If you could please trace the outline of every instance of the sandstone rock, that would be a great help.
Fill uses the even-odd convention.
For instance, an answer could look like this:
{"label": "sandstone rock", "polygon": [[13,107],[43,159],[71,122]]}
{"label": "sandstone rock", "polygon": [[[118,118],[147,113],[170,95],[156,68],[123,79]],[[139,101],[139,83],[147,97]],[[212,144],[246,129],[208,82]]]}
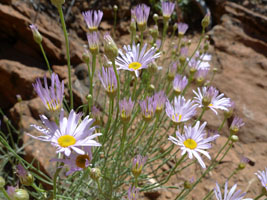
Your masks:
{"label": "sandstone rock", "polygon": [[43,77],[44,73],[44,71],[36,68],[28,67],[24,65],[17,62],[6,60],[0,60],[0,88],[1,92],[0,105],[3,109],[9,108],[17,102],[16,95],[20,94],[23,100],[28,100],[34,97],[35,93],[32,87],[32,83],[34,83],[36,78],[41,77]]}
{"label": "sandstone rock", "polygon": [[237,4],[228,2],[225,7],[226,13],[222,18],[222,24],[214,27],[210,33],[212,41],[214,44],[214,65],[220,68],[219,74],[215,77],[214,84],[237,104],[237,114],[244,119],[246,125],[241,131],[239,137],[241,141],[246,143],[260,141],[267,141],[266,136],[267,112],[261,108],[267,107],[266,99],[267,95],[265,91],[267,87],[267,73],[266,69],[267,63],[266,53],[267,51],[266,35],[267,31],[262,28],[267,26],[267,17],[250,11],[247,9]]}

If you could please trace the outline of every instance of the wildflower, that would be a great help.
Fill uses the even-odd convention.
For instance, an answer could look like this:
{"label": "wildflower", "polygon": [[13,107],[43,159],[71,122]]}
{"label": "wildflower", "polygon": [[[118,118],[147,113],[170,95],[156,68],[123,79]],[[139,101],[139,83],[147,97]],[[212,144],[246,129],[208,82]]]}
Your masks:
{"label": "wildflower", "polygon": [[172,13],[175,7],[175,3],[166,1],[162,1],[161,4],[163,16],[164,21],[167,22],[169,21],[167,20],[169,20]]}
{"label": "wildflower", "polygon": [[107,33],[104,36],[104,49],[105,55],[109,58],[107,59],[114,60],[118,55],[118,50],[117,46],[111,36]]}
{"label": "wildflower", "polygon": [[141,108],[141,112],[145,121],[150,121],[154,115],[156,110],[157,104],[156,106],[156,102],[155,102],[153,97],[147,97],[147,98],[139,103]]}
{"label": "wildflower", "polygon": [[243,197],[247,194],[245,193],[241,193],[241,190],[239,190],[235,192],[236,188],[237,188],[237,184],[236,184],[231,188],[229,192],[228,191],[228,182],[226,181],[224,189],[224,196],[223,198],[220,188],[221,187],[217,184],[219,183],[216,183],[216,187],[214,189],[214,193],[217,200],[243,200],[241,199],[246,200],[253,200],[249,198],[246,199],[243,199]]}
{"label": "wildflower", "polygon": [[149,64],[153,62],[155,59],[159,57],[160,53],[156,53],[156,49],[154,48],[153,47],[146,52],[147,44],[144,45],[140,52],[140,44],[135,45],[134,43],[131,48],[130,44],[129,46],[124,46],[125,54],[120,50],[119,51],[119,55],[116,60],[116,64],[120,67],[118,68],[119,70],[122,69],[127,70],[135,72],[135,73],[138,78],[139,74],[139,70],[144,69],[142,68],[147,68]]}
{"label": "wildflower", "polygon": [[228,111],[224,111],[224,115],[227,119],[231,117],[232,117],[234,111],[235,105],[235,104],[231,99],[230,102],[230,106],[228,107]]}
{"label": "wildflower", "polygon": [[129,190],[128,191],[128,200],[138,200],[139,194],[139,189],[137,188],[134,187],[136,186],[130,186]]}
{"label": "wildflower", "polygon": [[192,69],[199,70],[210,70],[210,66],[209,62],[211,61],[212,57],[210,54],[205,53],[200,55],[199,51],[197,51],[194,57],[191,60],[190,59],[188,64],[191,70],[192,67]]}
{"label": "wildflower", "polygon": [[202,168],[206,168],[206,166],[201,157],[198,153],[201,153],[207,157],[208,159],[212,159],[211,158],[209,154],[206,150],[211,148],[211,146],[210,142],[215,140],[215,139],[219,137],[219,135],[217,134],[213,136],[205,138],[206,133],[205,133],[204,129],[207,123],[208,122],[204,122],[200,127],[200,122],[198,121],[194,127],[188,126],[184,126],[185,134],[180,133],[178,129],[178,131],[176,131],[176,136],[177,138],[170,136],[169,135],[169,140],[173,142],[175,144],[179,146],[181,146],[182,153],[180,154],[185,155],[183,154],[188,153],[189,158],[192,159],[193,155],[198,161],[202,167]]}
{"label": "wildflower", "polygon": [[34,41],[38,44],[41,44],[42,40],[42,36],[38,30],[37,26],[35,24],[31,24],[30,27],[33,34]]}
{"label": "wildflower", "polygon": [[230,106],[230,98],[225,98],[223,93],[219,95],[219,91],[217,90],[213,87],[202,87],[202,91],[200,88],[198,88],[198,92],[194,91],[193,91],[196,96],[197,97],[194,97],[196,103],[201,107],[210,108],[217,116],[217,109],[225,110],[227,111]]}
{"label": "wildflower", "polygon": [[136,20],[138,27],[138,28],[140,31],[144,31],[146,29],[148,17],[149,17],[150,7],[146,6],[148,5],[142,4],[140,4],[135,7],[134,12]]}
{"label": "wildflower", "polygon": [[[74,110],[71,110],[68,118],[64,117],[64,110],[62,109],[60,114],[59,125],[58,127],[55,123],[49,122],[47,119],[46,124],[50,124],[49,125],[48,129],[44,129],[36,128],[46,136],[41,136],[37,137],[30,135],[32,137],[39,140],[49,142],[57,148],[57,153],[64,152],[65,156],[70,156],[72,150],[79,154],[84,155],[85,151],[81,148],[85,147],[96,146],[100,146],[102,145],[92,139],[103,134],[100,133],[92,134],[95,130],[95,127],[91,127],[94,120],[86,116],[82,121],[81,118],[82,114],[76,114]],[[51,126],[52,130],[49,130]]]}
{"label": "wildflower", "polygon": [[102,75],[99,71],[99,78],[102,84],[106,91],[107,95],[111,98],[113,98],[116,93],[117,89],[117,85],[116,76],[114,71],[113,68],[106,68],[102,67]]}
{"label": "wildflower", "polygon": [[99,10],[95,11],[96,10],[90,10],[86,12],[84,12],[82,13],[84,17],[85,21],[90,32],[92,32],[97,31],[100,23],[103,16],[103,12]]}
{"label": "wildflower", "polygon": [[89,46],[89,49],[92,55],[94,55],[98,54],[99,50],[99,43],[100,43],[98,34],[97,32],[93,32],[91,33],[87,33],[87,37]]}
{"label": "wildflower", "polygon": [[178,23],[178,32],[179,36],[183,36],[187,30],[188,29],[188,25],[185,23]]}
{"label": "wildflower", "polygon": [[182,77],[181,75],[177,74],[174,79],[173,83],[173,87],[174,91],[177,95],[180,95],[181,93],[184,89],[188,83],[188,78],[187,80],[186,76],[184,76]]}
{"label": "wildflower", "polygon": [[17,174],[21,183],[22,184],[26,186],[31,186],[33,183],[34,179],[31,173],[30,173],[20,164],[18,165],[17,166]]}
{"label": "wildflower", "polygon": [[245,124],[242,119],[236,116],[235,116],[230,127],[230,130],[231,134],[237,134],[240,128],[245,125]]}
{"label": "wildflower", "polygon": [[133,160],[132,165],[132,172],[135,177],[141,176],[140,175],[141,173],[145,163],[146,163],[147,159],[147,157],[142,157],[141,155],[137,155]]}
{"label": "wildflower", "polygon": [[267,168],[266,166],[265,170],[261,171],[259,169],[257,173],[254,174],[257,176],[261,183],[263,188],[265,189],[265,192],[267,192]]}
{"label": "wildflower", "polygon": [[62,108],[62,104],[64,92],[64,81],[60,82],[57,74],[56,73],[52,73],[51,78],[51,85],[48,89],[48,85],[46,75],[44,78],[44,83],[45,87],[43,88],[42,84],[39,78],[37,79],[35,84],[33,84],[34,89],[38,95],[41,99],[46,108],[51,111],[56,111]]}
{"label": "wildflower", "polygon": [[240,162],[238,166],[238,169],[241,170],[245,168],[247,163],[249,163],[250,160],[244,156],[242,156],[240,160]]}
{"label": "wildflower", "polygon": [[81,171],[89,166],[91,158],[90,154],[88,153],[86,153],[82,155],[75,153],[77,152],[72,152],[69,156],[62,159],[52,159],[49,161],[54,162],[54,161],[58,162],[62,162],[67,165],[69,169],[67,173],[66,174],[67,176],[77,171]]}
{"label": "wildflower", "polygon": [[196,81],[198,85],[202,85],[204,81],[205,78],[207,77],[209,70],[204,69],[201,69],[197,70],[197,71],[195,75]]}
{"label": "wildflower", "polygon": [[165,91],[160,91],[156,93],[155,93],[153,97],[154,98],[154,102],[156,105],[156,112],[159,113],[163,110],[165,103],[167,98],[164,92]]}
{"label": "wildflower", "polygon": [[166,113],[169,118],[175,123],[178,124],[182,122],[185,122],[192,118],[196,113],[196,109],[197,105],[196,106],[192,100],[190,100],[186,101],[184,97],[180,95],[181,96],[175,97],[174,96],[173,106],[167,99],[166,106]]}
{"label": "wildflower", "polygon": [[131,99],[130,97],[129,100],[126,100],[126,98],[122,99],[124,100],[120,100],[119,104],[120,112],[120,116],[122,121],[125,122],[129,122],[129,121],[131,117],[132,112],[134,105],[134,104]]}

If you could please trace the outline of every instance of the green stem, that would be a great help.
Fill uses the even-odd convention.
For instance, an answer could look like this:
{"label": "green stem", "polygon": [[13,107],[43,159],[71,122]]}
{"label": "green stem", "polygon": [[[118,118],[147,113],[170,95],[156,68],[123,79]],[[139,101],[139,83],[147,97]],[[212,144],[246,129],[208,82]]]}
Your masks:
{"label": "green stem", "polygon": [[265,195],[263,193],[254,198],[254,200],[257,200],[263,196]]}
{"label": "green stem", "polygon": [[50,73],[51,75],[52,73],[52,69],[51,71],[50,65],[45,52],[43,48],[42,43],[39,44],[41,45],[39,45],[44,58],[47,66]]}
{"label": "green stem", "polygon": [[6,198],[9,200],[11,200],[11,199],[5,189],[2,187],[1,190]]}
{"label": "green stem", "polygon": [[218,132],[220,132],[224,125],[227,119],[228,118],[224,117],[223,121],[219,128],[218,127]]}
{"label": "green stem", "polygon": [[181,75],[183,73],[188,64],[194,56],[197,51],[198,50],[203,39],[205,34],[205,30],[203,27],[202,32],[199,42],[198,43],[198,44],[193,53],[189,59],[184,65],[181,71]]}
{"label": "green stem", "polygon": [[115,38],[116,29],[117,15],[117,11],[114,11],[114,19],[113,32],[113,38]]}
{"label": "green stem", "polygon": [[135,96],[137,84],[137,78],[134,74],[134,86],[132,94],[132,100],[134,101],[135,100]]}
{"label": "green stem", "polygon": [[73,94],[72,90],[71,73],[71,68],[70,57],[69,46],[69,42],[68,35],[65,22],[63,13],[61,4],[58,8],[58,10],[60,17],[61,22],[64,34],[66,47],[67,64],[68,66],[68,79],[69,85],[68,83],[69,88],[70,98],[70,109],[73,109]]}
{"label": "green stem", "polygon": [[168,27],[168,22],[164,21],[163,33],[162,38],[161,44],[159,49],[160,51],[162,47],[163,49],[163,45],[165,41],[166,34]]}
{"label": "green stem", "polygon": [[[140,44],[140,51],[142,50],[143,42],[143,31],[139,31],[141,32],[141,36],[139,37],[141,37]],[[140,53],[141,52],[139,52],[139,53]]]}
{"label": "green stem", "polygon": [[176,200],[183,194],[186,189],[187,188],[183,188],[183,190],[176,196],[175,200]]}
{"label": "green stem", "polygon": [[213,190],[209,190],[211,191],[205,196],[203,200],[205,200],[209,199],[212,195],[213,194]]}
{"label": "green stem", "polygon": [[223,158],[224,158],[231,148],[233,143],[231,143],[227,150],[225,152],[222,157],[219,161],[216,161],[216,159],[219,155],[220,153],[223,149],[228,143],[231,140],[228,140],[221,150],[218,153],[216,157],[211,164],[206,170],[199,178],[192,186],[182,197],[183,200],[195,187],[202,179],[203,177],[215,167],[216,167],[218,163],[220,163]]}
{"label": "green stem", "polygon": [[232,177],[234,175],[239,171],[239,168],[236,168],[227,179],[229,181]]}
{"label": "green stem", "polygon": [[207,109],[204,107],[203,106],[202,111],[200,115],[195,121],[193,124],[194,127],[197,122],[198,120],[199,122],[202,118],[204,114]]}
{"label": "green stem", "polygon": [[119,108],[120,94],[120,81],[116,67],[115,60],[114,58],[112,61],[112,63],[113,69],[115,73],[117,81],[117,101],[116,105],[117,103],[117,107],[116,120],[115,120],[116,122],[119,114]]}
{"label": "green stem", "polygon": [[56,200],[57,199],[56,195],[57,189],[57,178],[62,168],[61,169],[62,164],[61,162],[60,167],[58,167],[54,175],[53,180],[53,200]]}

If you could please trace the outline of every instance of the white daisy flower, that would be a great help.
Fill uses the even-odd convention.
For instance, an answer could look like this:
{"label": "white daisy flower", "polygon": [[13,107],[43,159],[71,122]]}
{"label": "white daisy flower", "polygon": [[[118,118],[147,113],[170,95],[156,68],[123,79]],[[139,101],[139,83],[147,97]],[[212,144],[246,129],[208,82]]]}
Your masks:
{"label": "white daisy flower", "polygon": [[191,160],[194,156],[198,161],[202,167],[202,168],[206,168],[206,166],[201,157],[199,153],[205,155],[208,159],[212,159],[211,158],[209,154],[206,150],[211,148],[211,146],[210,142],[215,140],[215,139],[219,137],[218,133],[210,137],[205,138],[206,134],[205,130],[204,129],[207,123],[208,122],[204,122],[200,127],[200,122],[198,121],[194,127],[188,126],[184,126],[184,129],[185,133],[180,133],[178,129],[178,131],[176,131],[176,138],[172,136],[169,136],[168,140],[172,141],[175,144],[181,147],[182,152],[181,155],[184,155],[186,152]]}
{"label": "white daisy flower", "polygon": [[193,117],[196,113],[196,109],[197,105],[191,100],[186,101],[184,97],[179,95],[178,97],[174,97],[174,102],[173,100],[172,105],[167,99],[166,106],[166,113],[169,118],[175,123],[179,123],[187,121]]}
{"label": "white daisy flower", "polygon": [[237,188],[237,184],[236,184],[231,188],[229,192],[228,191],[228,183],[226,180],[224,191],[224,197],[223,197],[219,186],[217,182],[216,185],[216,187],[214,189],[214,193],[217,200],[243,200],[241,199],[246,200],[253,200],[250,198],[243,199],[243,197],[247,194],[245,193],[241,193],[241,190],[239,190],[235,192],[236,188]]}
{"label": "white daisy flower", "polygon": [[131,48],[131,46],[130,45],[126,46],[123,47],[125,51],[125,55],[120,49],[119,51],[119,55],[116,59],[116,63],[119,67],[118,70],[122,69],[125,70],[134,71],[137,77],[139,76],[139,70],[144,69],[142,68],[147,68],[149,64],[153,62],[154,60],[160,56],[160,53],[156,53],[156,49],[153,47],[146,52],[147,44],[145,44],[141,50],[140,52],[140,44],[135,45],[134,43]]}
{"label": "white daisy flower", "polygon": [[62,152],[67,156],[71,155],[71,150],[72,150],[81,155],[85,154],[84,147],[96,146],[100,146],[102,145],[92,139],[103,134],[100,133],[92,134],[95,130],[95,127],[91,127],[94,120],[86,116],[81,122],[81,114],[76,114],[74,110],[71,110],[68,118],[64,117],[64,110],[62,109],[60,114],[59,125],[58,127],[54,122],[49,122],[48,118],[41,118],[43,122],[47,127],[47,129],[43,129],[34,125],[33,125],[38,131],[42,132],[45,136],[35,137],[31,135],[30,136],[36,139],[43,141],[51,142],[52,145],[56,146],[57,150],[57,153]]}
{"label": "white daisy flower", "polygon": [[267,192],[267,168],[266,166],[265,170],[261,171],[259,171],[256,173],[255,173],[261,182],[262,185],[265,189]]}
{"label": "white daisy flower", "polygon": [[228,111],[228,107],[231,107],[231,103],[230,98],[225,98],[223,93],[219,95],[219,91],[213,87],[202,87],[202,91],[200,88],[198,88],[198,92],[194,91],[193,91],[196,96],[195,98],[194,96],[195,101],[199,106],[200,107],[204,107],[210,108],[217,116],[217,109]]}

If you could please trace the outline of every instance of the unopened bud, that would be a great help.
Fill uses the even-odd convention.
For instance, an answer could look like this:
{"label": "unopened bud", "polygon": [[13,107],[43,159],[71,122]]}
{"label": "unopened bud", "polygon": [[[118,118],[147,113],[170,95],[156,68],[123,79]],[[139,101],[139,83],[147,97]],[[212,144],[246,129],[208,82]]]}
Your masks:
{"label": "unopened bud", "polygon": [[89,93],[86,97],[87,101],[90,101],[92,99],[92,95],[90,94]]}
{"label": "unopened bud", "polygon": [[158,28],[157,26],[154,26],[154,28],[149,29],[149,32],[153,39],[154,39],[155,41],[158,36],[159,35]]}
{"label": "unopened bud", "polygon": [[241,163],[238,165],[238,169],[241,170],[245,168],[246,167],[245,163]]}
{"label": "unopened bud", "polygon": [[155,90],[155,86],[152,84],[150,84],[148,88],[148,92],[151,93],[153,93]]}
{"label": "unopened bud", "polygon": [[38,44],[41,44],[42,40],[42,37],[39,31],[38,30],[37,26],[33,24],[30,25],[30,26],[33,36],[34,41]]}
{"label": "unopened bud", "polygon": [[205,28],[209,26],[210,22],[210,13],[207,13],[203,19],[202,20],[201,24],[203,28]]}
{"label": "unopened bud", "polygon": [[175,23],[173,26],[173,31],[176,31],[178,28],[178,23]]}
{"label": "unopened bud", "polygon": [[130,30],[132,33],[136,32],[136,24],[135,20],[132,20],[130,24]]}
{"label": "unopened bud", "polygon": [[14,200],[29,200],[29,195],[27,191],[28,190],[20,189],[15,189],[14,197],[13,195]]}
{"label": "unopened bud", "polygon": [[21,95],[17,94],[19,95],[16,95],[17,101],[20,102],[22,101],[22,99]]}
{"label": "unopened bud", "polygon": [[188,46],[190,46],[192,42],[192,40],[188,40],[187,43]]}
{"label": "unopened bud", "polygon": [[209,47],[209,43],[208,42],[204,44],[204,51],[208,51]]}
{"label": "unopened bud", "polygon": [[155,13],[153,16],[153,20],[154,20],[156,24],[157,22],[159,17],[158,14]]}
{"label": "unopened bud", "polygon": [[231,139],[232,142],[237,142],[239,139],[237,135],[232,135],[230,139]]}
{"label": "unopened bud", "polygon": [[9,120],[5,114],[3,117],[3,121],[6,123],[8,123]]}
{"label": "unopened bud", "polygon": [[113,60],[118,56],[118,50],[117,46],[114,41],[109,34],[106,34],[104,37],[104,49],[105,55],[106,55],[108,59]]}
{"label": "unopened bud", "polygon": [[3,188],[4,188],[5,184],[5,180],[1,175],[0,178],[0,189]]}
{"label": "unopened bud", "polygon": [[116,5],[115,6],[114,4],[113,9],[115,12],[118,10],[118,6]]}
{"label": "unopened bud", "polygon": [[98,181],[99,177],[100,179],[101,173],[101,172],[99,168],[92,168],[91,170],[90,168],[90,173],[89,173],[91,178],[95,181]]}
{"label": "unopened bud", "polygon": [[65,0],[51,0],[51,2],[55,7],[60,8],[62,5],[63,4],[65,3]]}
{"label": "unopened bud", "polygon": [[192,185],[189,181],[185,181],[184,184],[184,188],[189,189],[193,186]]}

